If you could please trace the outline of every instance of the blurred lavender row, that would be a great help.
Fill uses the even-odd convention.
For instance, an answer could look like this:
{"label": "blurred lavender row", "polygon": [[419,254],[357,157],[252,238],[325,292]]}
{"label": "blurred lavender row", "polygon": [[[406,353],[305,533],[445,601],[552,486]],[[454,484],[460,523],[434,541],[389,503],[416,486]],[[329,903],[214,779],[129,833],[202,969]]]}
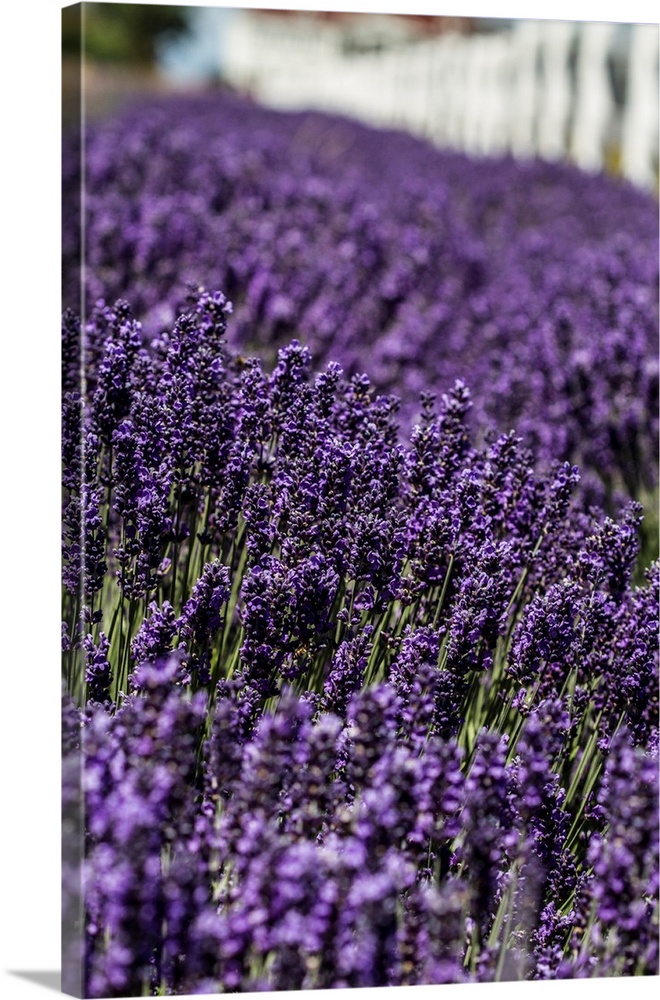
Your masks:
{"label": "blurred lavender row", "polygon": [[[85,290],[88,304],[128,295],[150,336],[168,326],[184,301],[187,281],[224,290],[236,307],[229,334],[232,347],[258,353],[273,365],[277,348],[295,337],[310,348],[315,366],[337,360],[348,377],[366,371],[378,391],[392,392],[402,399],[401,424],[408,429],[418,417],[420,391],[444,392],[459,377],[471,387],[474,427],[518,432],[544,468],[559,459],[580,465],[583,506],[596,503],[614,512],[619,493],[647,500],[656,488],[658,439],[658,213],[655,199],[620,181],[587,175],[568,165],[481,159],[440,151],[406,134],[373,129],[339,117],[310,112],[279,113],[230,95],[154,100],[88,129],[85,152]],[[74,225],[64,233],[65,302],[78,308],[76,258],[79,236]],[[75,221],[81,174],[74,142],[65,150],[65,214]]]}

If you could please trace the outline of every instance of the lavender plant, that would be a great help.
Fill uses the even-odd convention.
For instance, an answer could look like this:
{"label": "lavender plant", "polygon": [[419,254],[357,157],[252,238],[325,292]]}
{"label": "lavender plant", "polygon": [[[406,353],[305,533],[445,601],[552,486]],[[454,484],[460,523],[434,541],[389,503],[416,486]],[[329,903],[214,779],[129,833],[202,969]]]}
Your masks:
{"label": "lavender plant", "polygon": [[83,325],[65,315],[63,357],[74,358],[81,342],[87,364],[85,406],[65,365],[64,420],[63,654],[68,734],[64,759],[81,761],[85,823],[82,873],[83,989],[91,997],[657,973],[658,871],[658,565],[651,565],[645,586],[633,584],[641,511],[634,503],[618,521],[574,501],[580,472],[565,461],[544,470],[516,433],[475,435],[469,422],[473,398],[460,380],[439,399],[423,396],[420,420],[404,441],[396,398],[376,394],[365,375],[344,375],[335,363],[315,373],[312,352],[295,341],[281,351],[271,373],[225,346],[231,307],[223,294],[197,290],[169,330],[149,338],[124,302],[98,304]]}

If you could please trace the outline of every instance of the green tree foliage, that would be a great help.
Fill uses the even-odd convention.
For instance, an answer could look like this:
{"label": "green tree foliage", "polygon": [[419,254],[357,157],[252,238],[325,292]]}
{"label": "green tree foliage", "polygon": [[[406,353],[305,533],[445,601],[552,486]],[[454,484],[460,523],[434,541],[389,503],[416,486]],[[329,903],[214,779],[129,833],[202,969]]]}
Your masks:
{"label": "green tree foliage", "polygon": [[158,43],[165,38],[187,32],[189,23],[189,9],[183,7],[121,3],[84,3],[79,6],[65,9],[62,25],[62,53],[76,55],[82,50],[88,57],[106,62],[115,62],[149,64],[154,61]]}

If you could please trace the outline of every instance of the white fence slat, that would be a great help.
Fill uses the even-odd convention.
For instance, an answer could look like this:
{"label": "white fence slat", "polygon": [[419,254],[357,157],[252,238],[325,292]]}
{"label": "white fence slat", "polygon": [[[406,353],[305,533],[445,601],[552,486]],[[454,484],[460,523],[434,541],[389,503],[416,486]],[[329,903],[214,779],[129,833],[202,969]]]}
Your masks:
{"label": "white fence slat", "polygon": [[631,26],[631,36],[629,54],[627,85],[628,95],[623,118],[621,148],[622,168],[624,175],[640,185],[649,186],[653,184],[656,176],[658,153],[659,88],[658,71],[658,37],[660,29],[657,25],[645,25],[637,24]]}
{"label": "white fence slat", "polygon": [[537,147],[536,133],[538,90],[538,66],[541,22],[526,21],[518,24],[512,34],[512,55],[514,74],[511,96],[511,105],[514,110],[511,116],[510,148],[514,155],[527,156],[534,154]]}
{"label": "white fence slat", "polygon": [[577,89],[574,121],[571,140],[571,152],[578,165],[588,170],[597,170],[603,166],[608,127],[612,118],[613,102],[609,81],[607,61],[614,28],[613,24],[600,22],[582,24],[579,41],[579,57],[577,65]]}
{"label": "white fence slat", "polygon": [[430,90],[429,109],[428,134],[431,139],[441,144],[446,140],[448,72],[447,57],[448,41],[446,37],[440,37],[430,45],[430,79],[429,84]]}
{"label": "white fence slat", "polygon": [[509,57],[509,47],[506,36],[494,35],[487,39],[488,43],[485,52],[482,103],[481,101],[482,114],[480,138],[480,152],[489,155],[505,152],[508,142],[508,123],[506,109],[511,87]]}
{"label": "white fence slat", "polygon": [[576,35],[575,23],[558,21],[545,23],[543,30],[542,61],[543,81],[540,91],[540,104],[538,114],[538,132],[537,151],[540,156],[549,159],[559,159],[565,156],[569,121],[571,110],[571,79],[569,61],[570,51]]}

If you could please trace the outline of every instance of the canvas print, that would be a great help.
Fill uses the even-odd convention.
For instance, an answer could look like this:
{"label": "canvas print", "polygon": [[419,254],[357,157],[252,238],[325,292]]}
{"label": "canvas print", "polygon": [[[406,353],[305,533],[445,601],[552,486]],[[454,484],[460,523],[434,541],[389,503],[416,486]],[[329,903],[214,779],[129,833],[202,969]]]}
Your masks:
{"label": "canvas print", "polygon": [[74,996],[100,998],[658,975],[658,29],[647,25],[84,3],[63,10],[62,483],[63,989]]}

